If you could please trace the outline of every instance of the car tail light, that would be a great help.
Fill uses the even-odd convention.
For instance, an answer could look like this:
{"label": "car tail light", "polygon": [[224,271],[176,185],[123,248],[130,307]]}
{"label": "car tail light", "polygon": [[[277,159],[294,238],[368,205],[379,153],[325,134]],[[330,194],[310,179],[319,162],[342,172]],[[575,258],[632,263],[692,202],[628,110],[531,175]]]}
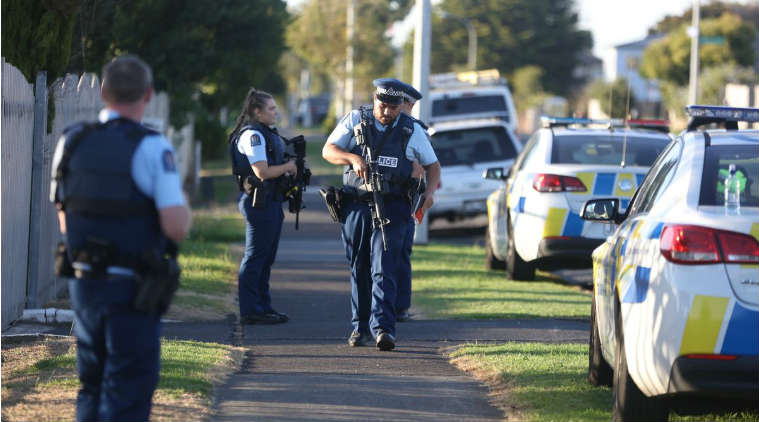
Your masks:
{"label": "car tail light", "polygon": [[583,192],[588,190],[581,180],[575,177],[550,174],[536,174],[533,180],[533,187],[536,191],[541,192]]}
{"label": "car tail light", "polygon": [[667,260],[681,264],[735,263],[759,263],[759,245],[754,238],[746,234],[720,230],[700,226],[682,225],[666,225],[662,231],[660,238],[660,249],[662,254]]}

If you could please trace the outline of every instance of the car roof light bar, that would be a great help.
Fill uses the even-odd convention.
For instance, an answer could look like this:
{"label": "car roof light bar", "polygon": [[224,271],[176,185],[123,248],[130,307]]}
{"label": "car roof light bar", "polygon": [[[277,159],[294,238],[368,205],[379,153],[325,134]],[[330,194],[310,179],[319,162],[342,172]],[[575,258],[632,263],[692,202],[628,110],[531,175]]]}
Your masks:
{"label": "car roof light bar", "polygon": [[689,105],[685,107],[686,113],[691,117],[686,130],[693,131],[702,126],[713,123],[724,124],[726,129],[731,130],[737,130],[737,122],[745,122],[754,123],[759,122],[759,109],[755,108],[743,108],[722,106],[700,105]]}

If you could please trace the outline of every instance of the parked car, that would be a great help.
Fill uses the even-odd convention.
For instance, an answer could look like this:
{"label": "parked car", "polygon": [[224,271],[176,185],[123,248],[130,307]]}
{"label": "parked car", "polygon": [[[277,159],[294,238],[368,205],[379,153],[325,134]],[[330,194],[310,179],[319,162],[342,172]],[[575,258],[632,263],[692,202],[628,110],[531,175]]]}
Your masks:
{"label": "parked car", "polygon": [[431,124],[448,121],[469,119],[496,118],[503,120],[508,125],[512,132],[517,133],[517,116],[510,90],[505,79],[501,77],[497,69],[432,75],[430,82],[432,89],[430,95],[431,111],[429,120]]}
{"label": "parked car", "polygon": [[[736,130],[736,120],[759,122],[759,109],[737,109],[722,107],[689,106],[690,128],[671,142],[652,166],[626,211],[620,211],[618,198],[593,199],[584,204],[582,218],[596,223],[606,223],[615,228],[613,235],[593,252],[593,294],[589,351],[589,382],[595,385],[611,385],[614,391],[613,420],[667,420],[670,408],[683,414],[707,411],[713,405],[759,408],[759,227],[759,130]],[[731,129],[695,131],[701,124],[724,122]],[[725,188],[738,199],[726,202]]]}
{"label": "parked car", "polygon": [[480,176],[485,169],[492,166],[498,166],[508,169],[521,149],[521,145],[506,123],[499,119],[476,119],[470,120],[446,122],[433,125],[430,129],[431,141],[442,168],[441,182],[443,187],[435,194],[435,203],[428,213],[431,222],[438,218],[446,218],[451,221],[486,214],[486,197],[500,184],[495,181],[483,180]]}
{"label": "parked car", "polygon": [[669,134],[653,130],[610,126],[608,121],[601,122],[586,119],[546,118],[542,119],[545,127],[535,132],[526,144],[510,171],[504,167],[493,167],[484,174],[485,179],[506,182],[487,198],[488,226],[486,234],[487,266],[494,269],[505,269],[512,280],[533,280],[536,267],[550,268],[591,266],[591,253],[611,232],[608,225],[583,221],[579,216],[582,204],[588,199],[613,195],[619,198],[624,209],[654,160],[670,140]]}
{"label": "parked car", "polygon": [[328,115],[331,98],[328,94],[308,97],[301,100],[298,106],[295,117],[296,119],[296,124],[306,127],[318,126],[326,117]]}

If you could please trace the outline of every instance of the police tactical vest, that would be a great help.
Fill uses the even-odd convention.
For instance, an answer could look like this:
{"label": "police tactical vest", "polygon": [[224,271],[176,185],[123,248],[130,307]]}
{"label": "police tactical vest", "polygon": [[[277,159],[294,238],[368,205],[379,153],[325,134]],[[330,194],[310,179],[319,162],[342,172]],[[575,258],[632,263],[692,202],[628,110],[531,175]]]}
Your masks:
{"label": "police tactical vest", "polygon": [[78,259],[77,253],[93,242],[102,246],[102,252],[107,251],[109,258],[107,265],[132,266],[144,251],[154,249],[160,252],[165,251],[167,240],[162,231],[154,201],[139,190],[132,177],[132,162],[135,151],[145,136],[158,134],[128,119],[119,118],[103,123],[88,123],[71,126],[64,131],[65,140],[63,157],[58,167],[56,177],[62,191],[58,198],[65,213],[67,232],[66,238],[68,250],[73,262]]}
{"label": "police tactical vest", "polygon": [[[413,120],[404,113],[400,113],[397,124],[388,126],[383,133],[376,129],[371,109],[363,107],[360,110],[363,118],[368,120],[371,133],[369,137],[372,141],[372,153],[378,163],[378,167],[383,177],[383,194],[397,196],[406,197],[409,182],[411,181],[412,163],[406,156],[406,149],[411,135],[414,129]],[[362,180],[353,169],[347,169],[343,177],[343,183],[347,192],[359,193],[366,190]],[[361,156],[367,160],[364,148],[357,145],[352,148],[350,152]]]}
{"label": "police tactical vest", "polygon": [[[266,143],[267,163],[269,166],[285,164],[285,145],[282,139],[275,129],[272,129],[265,125],[253,123],[251,124],[246,124],[233,134],[234,139],[230,143],[230,153],[234,175],[237,176],[239,186],[242,192],[241,178],[249,176],[256,177],[249,161],[246,155],[239,151],[238,144],[242,134],[247,130],[255,130],[263,134]],[[271,192],[281,200],[281,193],[278,192],[280,184],[285,180],[284,175],[280,177],[263,181],[264,186]]]}

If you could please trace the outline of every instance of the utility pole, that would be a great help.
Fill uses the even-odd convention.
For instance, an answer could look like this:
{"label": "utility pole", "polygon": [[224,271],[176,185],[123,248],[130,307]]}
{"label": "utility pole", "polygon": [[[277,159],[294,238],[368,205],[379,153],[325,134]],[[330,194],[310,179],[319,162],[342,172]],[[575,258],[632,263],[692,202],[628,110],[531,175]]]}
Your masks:
{"label": "utility pole", "polygon": [[[422,95],[422,99],[417,104],[413,111],[413,116],[424,122],[428,121],[430,113],[429,107],[430,103],[429,98],[429,67],[431,28],[430,14],[430,0],[416,0],[417,16],[415,27],[414,38],[413,83],[419,90]],[[414,244],[424,244],[428,243],[428,217],[426,213],[421,223],[416,225],[415,229]]]}
{"label": "utility pole", "polygon": [[698,82],[699,62],[700,14],[700,0],[694,0],[692,15],[692,24],[688,31],[691,38],[690,69],[689,81],[688,104],[697,104],[698,96]]}
{"label": "utility pole", "polygon": [[354,97],[354,33],[356,0],[348,0],[347,15],[347,40],[346,63],[346,74],[344,94],[345,102],[345,113],[346,113],[353,109]]}

